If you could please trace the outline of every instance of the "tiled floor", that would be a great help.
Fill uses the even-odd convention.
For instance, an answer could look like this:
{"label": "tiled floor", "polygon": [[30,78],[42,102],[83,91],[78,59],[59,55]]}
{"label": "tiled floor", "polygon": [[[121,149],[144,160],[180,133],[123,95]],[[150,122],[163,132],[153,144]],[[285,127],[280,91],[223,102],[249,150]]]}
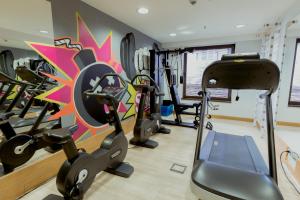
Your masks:
{"label": "tiled floor", "polygon": [[[123,199],[127,200],[194,200],[198,199],[190,192],[190,175],[192,170],[192,166],[196,139],[196,130],[187,128],[171,127],[172,131],[171,135],[157,135],[152,138],[159,142],[159,146],[154,150],[142,148],[134,148],[130,149],[125,161],[130,163],[134,166],[135,170],[134,174],[128,179],[117,177],[104,172],[99,174],[92,186],[85,196],[85,199],[92,200],[106,199],[111,200]],[[261,133],[249,123],[244,123],[232,121],[216,120],[213,123],[216,131],[238,134],[245,134],[252,135],[255,140],[265,159],[267,158],[266,139],[261,137]],[[55,178],[20,199],[25,200],[42,199],[49,194],[58,194],[55,183]],[[279,186],[285,198],[289,200],[300,199],[300,197],[289,184],[283,174],[279,164],[278,166]],[[175,163],[187,166],[186,173],[182,174],[170,171],[171,166]],[[284,132],[288,129],[283,128],[276,130],[280,136],[288,135]],[[296,134],[300,129],[294,129],[291,134],[295,137],[300,138],[300,133]],[[290,138],[292,142],[299,144],[300,139]]]}

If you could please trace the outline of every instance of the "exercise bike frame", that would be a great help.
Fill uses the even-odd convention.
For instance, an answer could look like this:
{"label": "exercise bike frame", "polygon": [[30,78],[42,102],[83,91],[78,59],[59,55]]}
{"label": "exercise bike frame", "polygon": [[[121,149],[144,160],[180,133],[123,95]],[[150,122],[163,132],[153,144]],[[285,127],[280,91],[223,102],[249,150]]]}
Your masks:
{"label": "exercise bike frame", "polygon": [[[44,140],[49,142],[61,144],[66,155],[67,159],[61,167],[58,173],[56,181],[58,191],[63,195],[65,199],[83,199],[84,194],[90,187],[98,173],[104,170],[109,173],[127,178],[132,174],[134,170],[132,166],[123,162],[128,150],[128,143],[123,131],[120,119],[119,118],[117,110],[117,103],[119,103],[127,90],[127,83],[117,74],[105,74],[96,84],[93,89],[85,91],[84,94],[87,98],[97,98],[99,103],[108,105],[109,110],[108,119],[109,124],[115,126],[115,131],[107,136],[101,144],[101,146],[92,153],[86,153],[85,150],[78,150],[75,143],[70,134],[65,135],[49,133],[44,133]],[[109,76],[117,76],[121,81],[124,87],[115,93],[115,89],[111,94],[108,86],[103,88],[101,92],[97,93],[97,88],[104,79]]]}

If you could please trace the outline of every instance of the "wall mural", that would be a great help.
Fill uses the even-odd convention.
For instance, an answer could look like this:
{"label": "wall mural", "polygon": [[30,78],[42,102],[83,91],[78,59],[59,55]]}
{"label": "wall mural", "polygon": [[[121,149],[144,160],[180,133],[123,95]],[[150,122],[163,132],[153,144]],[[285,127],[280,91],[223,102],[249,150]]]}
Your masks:
{"label": "wall mural", "polygon": [[[92,101],[92,99],[87,99],[83,97],[82,92],[93,87],[96,82],[106,73],[118,73],[127,81],[126,75],[119,61],[117,61],[112,51],[112,32],[108,35],[101,45],[99,45],[80,15],[77,12],[77,40],[67,36],[62,38],[57,38],[54,46],[31,42],[27,42],[36,52],[55,67],[63,76],[54,76],[49,74],[45,74],[58,82],[59,86],[37,97],[37,98],[56,103],[62,106],[62,109],[52,117],[55,118],[70,116],[75,116],[74,122],[79,126],[77,132],[72,137],[77,141],[95,135],[108,126],[105,115],[107,110],[105,106]],[[119,118],[123,120],[135,115],[135,103],[136,91],[129,83],[127,93],[118,107]],[[119,85],[120,83],[117,78],[108,77],[99,87],[99,90],[106,85]]]}

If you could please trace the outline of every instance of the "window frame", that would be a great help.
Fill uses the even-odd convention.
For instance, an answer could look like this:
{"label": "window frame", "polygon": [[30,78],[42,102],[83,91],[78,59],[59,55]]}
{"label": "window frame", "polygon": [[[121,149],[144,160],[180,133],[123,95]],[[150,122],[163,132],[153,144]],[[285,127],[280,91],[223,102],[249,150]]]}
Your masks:
{"label": "window frame", "polygon": [[293,67],[291,79],[290,86],[289,94],[288,105],[290,107],[300,107],[300,100],[299,102],[295,101],[291,101],[292,90],[294,78],[295,67],[296,63],[297,52],[298,44],[300,49],[300,38],[298,38],[296,39],[295,48],[294,59],[293,63]]}
{"label": "window frame", "polygon": [[[188,96],[186,93],[186,89],[187,83],[186,85],[187,67],[187,53],[185,53],[184,56],[184,68],[183,77],[184,78],[183,85],[183,98],[181,99],[188,100],[201,100],[201,97],[193,96]],[[217,45],[205,46],[201,46],[190,48],[196,51],[199,50],[205,50],[218,49],[231,48],[232,50],[232,54],[235,53],[235,49],[236,45],[234,44],[227,44],[223,45]],[[232,91],[233,90],[229,89],[228,94],[228,98],[224,98],[214,97],[211,98],[212,101],[221,102],[226,102],[231,103],[232,97]]]}

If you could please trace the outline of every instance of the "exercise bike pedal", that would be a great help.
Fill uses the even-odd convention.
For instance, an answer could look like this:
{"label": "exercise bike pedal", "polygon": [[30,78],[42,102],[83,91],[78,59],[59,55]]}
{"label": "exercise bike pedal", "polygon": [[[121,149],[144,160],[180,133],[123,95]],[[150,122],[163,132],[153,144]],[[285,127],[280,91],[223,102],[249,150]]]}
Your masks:
{"label": "exercise bike pedal", "polygon": [[107,172],[111,174],[126,178],[130,177],[131,175],[134,171],[134,169],[130,164],[126,163],[122,163],[116,168],[109,168],[105,170]]}
{"label": "exercise bike pedal", "polygon": [[171,130],[165,127],[161,126],[158,130],[157,132],[163,134],[170,134]]}
{"label": "exercise bike pedal", "polygon": [[147,141],[143,142],[136,141],[132,139],[131,141],[130,139],[130,144],[137,146],[148,148],[153,149],[157,147],[159,145],[158,142],[148,139]]}

